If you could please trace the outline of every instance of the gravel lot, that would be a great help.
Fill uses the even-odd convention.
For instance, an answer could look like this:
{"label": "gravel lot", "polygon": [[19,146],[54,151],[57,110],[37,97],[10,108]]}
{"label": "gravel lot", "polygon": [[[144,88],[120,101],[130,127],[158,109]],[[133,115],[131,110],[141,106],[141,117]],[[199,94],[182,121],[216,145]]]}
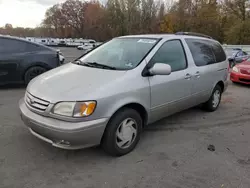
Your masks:
{"label": "gravel lot", "polygon": [[[0,188],[7,188],[81,188],[143,188],[147,187],[158,188],[222,188],[250,188],[250,87],[230,83],[228,90],[224,95],[219,109],[213,113],[204,112],[197,108],[190,109],[167,118],[147,127],[137,148],[131,154],[118,158],[109,157],[98,147],[83,150],[69,151],[58,149],[39,140],[31,135],[20,119],[18,107],[18,101],[24,94],[25,89],[21,86],[7,86],[0,88]],[[61,49],[68,62],[83,53],[75,49]],[[207,150],[209,143],[216,147],[214,152]]]}

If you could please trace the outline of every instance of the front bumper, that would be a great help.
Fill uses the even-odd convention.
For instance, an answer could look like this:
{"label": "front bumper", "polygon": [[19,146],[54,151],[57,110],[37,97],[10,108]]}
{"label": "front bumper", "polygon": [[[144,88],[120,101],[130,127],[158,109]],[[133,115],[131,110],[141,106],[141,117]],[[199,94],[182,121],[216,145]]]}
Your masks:
{"label": "front bumper", "polygon": [[250,84],[250,75],[243,74],[234,72],[232,71],[230,75],[230,79],[231,81],[245,84]]}
{"label": "front bumper", "polygon": [[19,105],[21,113],[21,117],[23,121],[33,135],[40,139],[49,143],[56,147],[67,149],[77,149],[89,147],[100,144],[102,136],[104,132],[106,125],[108,121],[108,118],[104,118],[90,121],[82,122],[68,122],[55,119],[39,115],[31,111],[26,105],[23,99],[19,100]]}

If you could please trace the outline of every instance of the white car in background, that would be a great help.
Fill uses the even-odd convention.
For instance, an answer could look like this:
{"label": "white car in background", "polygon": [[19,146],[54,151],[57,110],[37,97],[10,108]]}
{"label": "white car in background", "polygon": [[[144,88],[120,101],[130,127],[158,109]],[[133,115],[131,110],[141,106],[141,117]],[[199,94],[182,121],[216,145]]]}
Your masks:
{"label": "white car in background", "polygon": [[102,42],[96,42],[92,43],[94,42],[88,42],[90,43],[85,43],[77,47],[78,50],[90,50],[102,44]]}
{"label": "white car in background", "polygon": [[86,43],[84,43],[76,48],[79,50],[86,50],[93,49],[95,46],[95,42],[91,42],[93,41]]}

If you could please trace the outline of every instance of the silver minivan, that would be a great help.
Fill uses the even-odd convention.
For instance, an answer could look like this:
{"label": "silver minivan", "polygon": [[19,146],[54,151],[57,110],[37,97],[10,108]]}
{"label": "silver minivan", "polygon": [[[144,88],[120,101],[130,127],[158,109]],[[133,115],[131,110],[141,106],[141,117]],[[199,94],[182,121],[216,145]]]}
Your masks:
{"label": "silver minivan", "polygon": [[178,33],[169,35],[138,35],[117,37],[107,42],[74,61],[47,72],[33,79],[29,84],[24,98],[19,103],[22,119],[32,134],[56,147],[67,149],[79,149],[101,144],[104,150],[111,155],[120,156],[128,153],[134,149],[140,138],[143,127],[162,118],[197,105],[208,111],[215,111],[219,106],[222,93],[227,88],[228,64],[225,53],[219,42],[204,35],[191,33]]}

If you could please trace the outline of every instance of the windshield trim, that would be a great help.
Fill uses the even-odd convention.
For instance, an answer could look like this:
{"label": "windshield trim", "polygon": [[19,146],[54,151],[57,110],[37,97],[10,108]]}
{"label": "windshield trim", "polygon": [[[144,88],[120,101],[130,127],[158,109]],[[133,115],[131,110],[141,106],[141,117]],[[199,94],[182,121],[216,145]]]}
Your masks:
{"label": "windshield trim", "polygon": [[[124,69],[117,69],[112,71],[127,71],[132,70],[139,66],[142,62],[154,48],[162,39],[162,38],[145,37],[141,37],[137,36],[139,37],[116,37],[109,40],[108,40],[97,47],[93,49],[82,55],[76,59],[72,61],[71,62],[71,63],[76,64],[78,64],[75,62],[79,60],[83,57],[94,50],[110,41],[114,39],[123,39],[121,40],[126,39],[124,40],[129,39],[149,39],[156,40],[155,44],[153,45],[143,57],[138,64],[134,67],[130,69],[122,70]],[[92,68],[98,68],[96,67],[89,67]]]}

